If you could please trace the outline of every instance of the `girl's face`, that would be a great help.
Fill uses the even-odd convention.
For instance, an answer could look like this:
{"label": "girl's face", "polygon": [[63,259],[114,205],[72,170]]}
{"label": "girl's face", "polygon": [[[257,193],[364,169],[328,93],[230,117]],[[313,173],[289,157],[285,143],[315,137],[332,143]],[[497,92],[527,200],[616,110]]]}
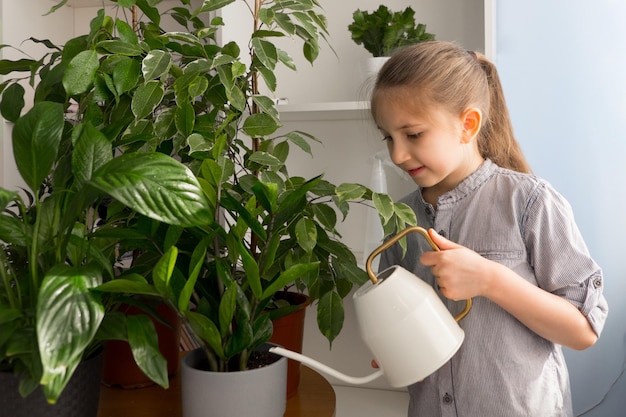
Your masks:
{"label": "girl's face", "polygon": [[480,126],[481,114],[479,110],[471,108],[464,111],[461,115],[453,114],[442,106],[428,104],[410,97],[406,92],[393,91],[382,92],[376,95],[375,120],[387,144],[390,156],[394,163],[409,174],[416,184],[423,188],[424,199],[435,206],[439,196],[453,189],[479,166],[483,160],[478,151],[476,139]]}

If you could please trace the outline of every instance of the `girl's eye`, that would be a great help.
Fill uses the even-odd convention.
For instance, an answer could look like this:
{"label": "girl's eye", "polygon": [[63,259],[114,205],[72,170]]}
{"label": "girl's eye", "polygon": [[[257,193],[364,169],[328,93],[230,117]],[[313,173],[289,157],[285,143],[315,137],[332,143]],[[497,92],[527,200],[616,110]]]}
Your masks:
{"label": "girl's eye", "polygon": [[389,135],[385,136],[384,136],[382,140],[384,142],[388,141],[392,141],[392,137]]}
{"label": "girl's eye", "polygon": [[410,139],[416,139],[420,137],[422,133],[421,132],[419,133],[415,133],[407,134],[407,137]]}

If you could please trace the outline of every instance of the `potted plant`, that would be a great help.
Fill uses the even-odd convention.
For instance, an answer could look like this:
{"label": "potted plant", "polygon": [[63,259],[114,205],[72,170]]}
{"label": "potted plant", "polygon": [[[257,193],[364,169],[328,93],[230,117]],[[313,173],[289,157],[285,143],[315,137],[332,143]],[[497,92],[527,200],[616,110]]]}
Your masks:
{"label": "potted plant", "polygon": [[[343,321],[342,298],[368,278],[349,249],[341,241],[335,227],[340,217],[348,214],[350,203],[373,204],[380,212],[387,234],[416,221],[410,209],[357,184],[334,185],[320,177],[307,179],[288,175],[286,164],[290,146],[297,146],[310,153],[309,140],[317,140],[304,132],[279,133],[280,120],[273,98],[260,92],[262,82],[270,94],[276,87],[275,65],[282,64],[295,68],[292,59],[272,42],[275,37],[290,36],[302,39],[304,56],[313,63],[319,51],[319,40],[326,38],[326,21],[316,0],[298,0],[283,2],[250,1],[252,35],[248,44],[241,47],[232,41],[218,46],[214,37],[222,25],[241,25],[241,21],[224,22],[218,12],[236,0],[207,0],[199,5],[181,0],[180,5],[167,11],[183,29],[166,31],[161,25],[161,11],[154,6],[158,2],[132,1],[117,4],[119,8],[139,9],[144,17],[135,26],[100,11],[91,24],[91,33],[68,42],[61,55],[65,73],[74,73],[72,96],[78,104],[76,119],[92,125],[121,154],[120,163],[128,163],[129,154],[168,155],[188,166],[204,193],[193,200],[203,206],[201,220],[188,225],[135,207],[124,190],[117,190],[116,183],[92,178],[89,183],[115,197],[104,222],[92,236],[96,239],[113,239],[123,251],[140,247],[142,252],[129,271],[97,287],[102,294],[132,293],[161,296],[175,307],[203,346],[195,357],[205,358],[209,368],[220,372],[249,369],[252,352],[270,338],[273,328],[266,308],[279,290],[296,281],[317,305],[318,326],[331,343],[341,329]],[[40,96],[50,96],[58,91],[59,83],[39,83]],[[240,392],[231,403],[243,403]],[[133,168],[109,163],[116,169]],[[273,385],[265,382],[253,384],[260,387]],[[55,66],[48,66],[50,75],[56,72]]]}
{"label": "potted plant", "polygon": [[[92,33],[72,40],[62,48],[43,40],[53,51],[41,60],[0,61],[2,74],[16,74],[0,84],[2,117],[14,123],[12,137],[16,165],[27,187],[22,193],[0,187],[0,374],[12,373],[18,378],[19,394],[27,397],[40,387],[49,403],[56,403],[79,365],[107,338],[130,340],[137,362],[148,375],[163,386],[168,384],[164,363],[157,351],[153,328],[145,316],[126,318],[115,310],[118,294],[98,291],[98,286],[114,279],[115,246],[113,240],[99,237],[94,233],[98,226],[94,208],[107,196],[135,212],[182,227],[203,224],[208,204],[199,183],[189,168],[167,155],[149,150],[117,154],[119,146],[109,132],[118,128],[112,120],[104,120],[103,115],[121,111],[119,107],[107,113],[94,98],[95,84],[82,78],[83,71],[95,72],[99,62],[95,50],[91,53],[88,46],[97,44],[108,23],[101,19],[92,29]],[[36,84],[33,105],[27,110],[24,103],[24,88],[19,82],[22,78]],[[91,403],[83,415],[95,415],[97,404],[93,397],[85,396]],[[69,111],[72,101],[88,109],[75,113]],[[35,397],[26,399],[22,404],[46,402]],[[99,375],[96,376],[95,399],[99,390]]]}
{"label": "potted plant", "polygon": [[422,23],[416,23],[414,10],[409,6],[402,11],[390,11],[386,5],[381,5],[373,12],[357,10],[353,13],[353,20],[348,27],[352,39],[357,45],[361,45],[372,55],[372,59],[366,61],[365,77],[368,77],[376,73],[394,50],[406,46],[435,39],[435,35],[426,32],[426,25]]}

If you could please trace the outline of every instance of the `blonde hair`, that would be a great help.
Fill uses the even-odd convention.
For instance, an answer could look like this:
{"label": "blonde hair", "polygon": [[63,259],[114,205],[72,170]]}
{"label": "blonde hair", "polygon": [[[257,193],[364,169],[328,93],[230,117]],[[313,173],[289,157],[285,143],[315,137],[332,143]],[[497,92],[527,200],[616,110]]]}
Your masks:
{"label": "blonde hair", "polygon": [[403,48],[395,53],[380,70],[375,83],[371,99],[371,111],[375,119],[377,100],[380,92],[391,88],[406,87],[418,90],[422,100],[443,106],[455,114],[460,114],[469,107],[476,107],[482,112],[483,122],[477,141],[481,157],[490,159],[499,166],[521,172],[531,172],[530,168],[514,135],[511,121],[504,97],[503,91],[495,65],[482,54],[465,50],[453,43],[441,41],[429,41]]}

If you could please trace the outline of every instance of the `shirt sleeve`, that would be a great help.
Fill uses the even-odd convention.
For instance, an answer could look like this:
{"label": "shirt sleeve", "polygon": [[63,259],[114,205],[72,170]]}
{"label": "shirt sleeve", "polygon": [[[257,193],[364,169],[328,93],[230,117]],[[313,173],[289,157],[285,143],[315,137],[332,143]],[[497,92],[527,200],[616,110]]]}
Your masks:
{"label": "shirt sleeve", "polygon": [[529,261],[534,270],[539,287],[565,299],[577,307],[588,320],[596,334],[600,335],[608,314],[608,305],[603,293],[604,282],[601,268],[592,258],[575,222],[572,209],[566,199],[545,182],[540,182],[529,200],[523,227],[529,253]]}

